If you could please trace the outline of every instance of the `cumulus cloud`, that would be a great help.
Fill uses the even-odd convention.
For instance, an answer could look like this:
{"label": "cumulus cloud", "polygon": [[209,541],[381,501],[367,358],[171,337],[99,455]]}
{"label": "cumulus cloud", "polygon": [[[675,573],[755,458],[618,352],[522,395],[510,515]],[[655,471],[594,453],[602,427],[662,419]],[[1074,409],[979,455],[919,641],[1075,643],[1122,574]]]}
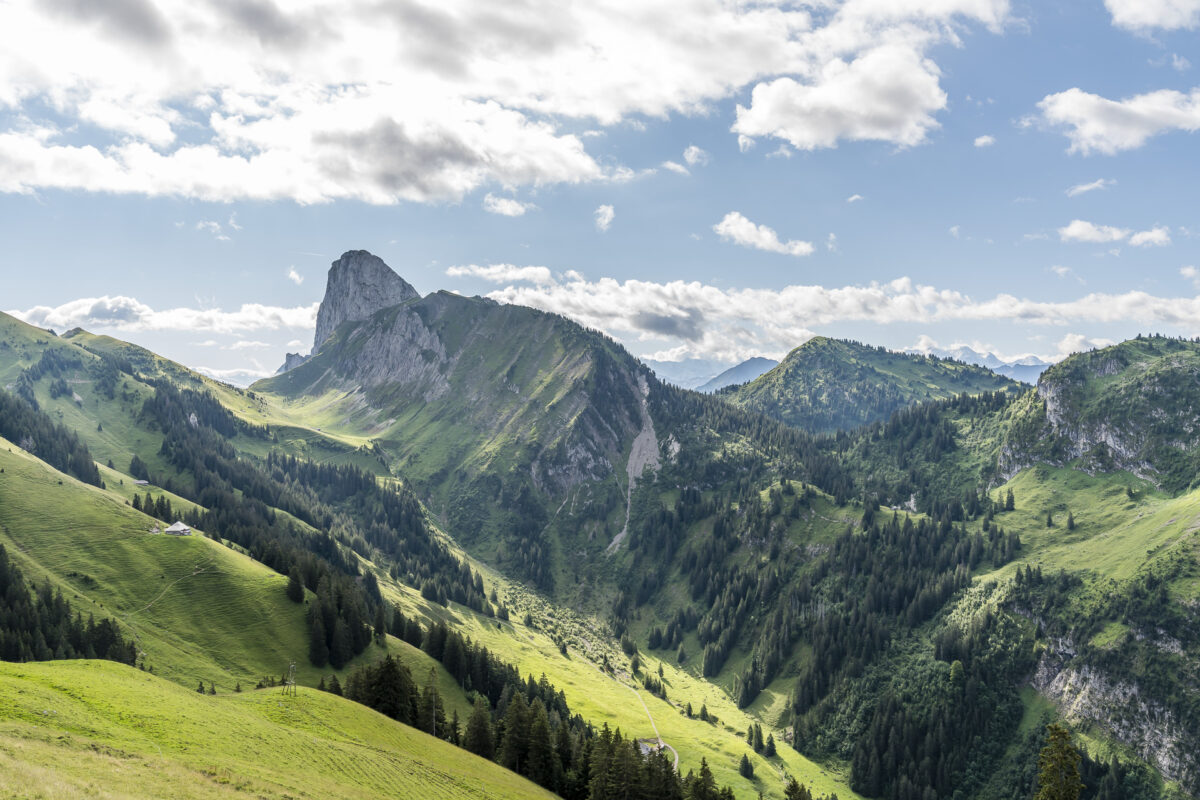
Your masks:
{"label": "cumulus cloud", "polygon": [[1141,147],[1152,136],[1172,131],[1193,132],[1200,128],[1200,88],[1193,89],[1188,93],[1172,90],[1159,90],[1116,101],[1075,88],[1047,96],[1038,104],[1042,123],[1062,130],[1071,142],[1068,151],[1088,155],[1095,153],[1109,155]]}
{"label": "cumulus cloud", "polygon": [[1068,197],[1073,197],[1090,192],[1104,189],[1108,187],[1117,184],[1115,180],[1101,178],[1089,183],[1079,184],[1069,187],[1065,192]]}
{"label": "cumulus cloud", "polygon": [[489,213],[512,217],[522,216],[529,210],[536,208],[535,204],[522,202],[512,198],[497,196],[489,193],[484,196],[482,208]]}
{"label": "cumulus cloud", "polygon": [[877,140],[903,146],[919,145],[938,124],[932,115],[945,106],[947,97],[939,84],[940,72],[935,64],[910,45],[885,44],[868,51],[849,61],[835,58],[824,65],[812,83],[803,83],[787,76],[754,86],[749,107],[737,106],[733,132],[751,138],[767,136],[785,139],[796,149],[807,150],[835,147],[840,140]]}
{"label": "cumulus cloud", "polygon": [[496,264],[483,266],[473,265],[451,266],[446,271],[446,275],[453,277],[476,277],[493,283],[514,282],[529,282],[537,284],[548,284],[554,282],[551,270],[543,266],[518,266],[510,264]]}
{"label": "cumulus cloud", "polygon": [[977,148],[982,148],[989,147],[995,144],[995,137],[991,135],[982,135],[974,138],[974,146]]}
{"label": "cumulus cloud", "polygon": [[668,160],[661,163],[662,168],[663,168],[681,175],[690,175],[690,171],[683,165],[673,161]]}
{"label": "cumulus cloud", "polygon": [[594,220],[595,226],[598,231],[604,232],[608,231],[615,217],[614,206],[605,204],[598,207],[594,213]]}
{"label": "cumulus cloud", "polygon": [[266,342],[251,340],[239,340],[223,348],[230,351],[237,351],[270,348],[272,345]]}
{"label": "cumulus cloud", "polygon": [[795,139],[810,147],[832,146],[838,139],[873,139],[907,145],[921,141],[946,103],[930,53],[939,44],[957,44],[969,24],[1000,30],[1008,16],[1009,0],[846,1],[835,7],[821,4],[731,3],[720,0],[608,0],[570,4],[541,0],[509,5],[450,0],[440,3],[311,0],[301,3],[128,0],[92,4],[81,0],[11,0],[0,5],[0,30],[11,32],[0,51],[0,104],[14,121],[53,108],[56,121],[35,132],[12,122],[0,124],[0,192],[56,189],[195,198],[211,201],[290,199],[304,204],[353,199],[376,204],[456,201],[483,185],[517,187],[618,179],[628,168],[592,154],[585,145],[609,127],[646,118],[710,113],[717,103],[752,88],[753,101],[738,120],[740,142],[761,135]]}
{"label": "cumulus cloud", "polygon": [[1163,226],[1157,226],[1152,229],[1135,233],[1130,237],[1129,242],[1132,246],[1142,247],[1145,246],[1164,246],[1170,244],[1171,240],[1168,227]]}
{"label": "cumulus cloud", "polygon": [[1059,236],[1062,241],[1097,243],[1110,243],[1124,240],[1131,232],[1127,229],[1119,228],[1111,226],[1099,225],[1083,220],[1075,219],[1065,226],[1058,229]]}
{"label": "cumulus cloud", "polygon": [[1105,4],[1111,15],[1114,26],[1134,31],[1143,32],[1153,29],[1173,30],[1180,29],[1194,29],[1200,26],[1200,0],[1105,0]]}
{"label": "cumulus cloud", "polygon": [[1200,290],[1200,269],[1193,265],[1188,265],[1180,268],[1180,275],[1186,279],[1192,281],[1195,286]]}
{"label": "cumulus cloud", "polygon": [[1058,353],[1060,358],[1064,358],[1069,355],[1106,347],[1116,344],[1114,340],[1103,338],[1091,338],[1079,333],[1072,333],[1064,336],[1057,344]]}
{"label": "cumulus cloud", "polygon": [[744,247],[793,256],[806,256],[812,254],[814,248],[811,242],[797,240],[781,241],[776,231],[769,227],[756,224],[738,212],[734,211],[729,213],[712,228],[722,239]]}
{"label": "cumulus cloud", "polygon": [[257,304],[244,304],[236,310],[181,308],[156,310],[130,296],[105,296],[97,298],[81,298],[54,307],[37,306],[24,310],[15,310],[8,313],[36,326],[61,330],[77,327],[106,329],[129,332],[148,331],[197,331],[230,334],[262,330],[297,329],[314,329],[318,303],[290,308]]}
{"label": "cumulus cloud", "polygon": [[289,268],[286,277],[298,286],[302,284],[304,280],[304,277],[298,273],[294,266]]}
{"label": "cumulus cloud", "polygon": [[626,341],[659,342],[676,357],[701,356],[733,361],[757,354],[781,355],[813,335],[813,328],[864,321],[877,325],[974,321],[1000,321],[1022,325],[1053,326],[1136,322],[1149,325],[1174,325],[1194,331],[1200,318],[1200,297],[1161,297],[1137,290],[1118,294],[1090,293],[1067,301],[1039,301],[1004,293],[979,299],[955,290],[916,283],[908,278],[839,287],[792,285],[777,289],[746,289],[719,287],[695,281],[656,282],[605,278],[593,281],[573,272],[559,281],[537,285],[508,285],[489,294],[490,298],[561,313]]}
{"label": "cumulus cloud", "polygon": [[1133,232],[1129,229],[1096,224],[1083,220],[1075,219],[1065,226],[1057,229],[1062,242],[1113,243],[1128,240],[1129,244],[1137,247],[1152,246],[1163,246],[1172,243],[1167,226],[1157,226],[1149,230]]}
{"label": "cumulus cloud", "polygon": [[684,151],[683,155],[684,159],[689,166],[703,166],[708,164],[710,160],[710,153],[695,145],[689,145]]}

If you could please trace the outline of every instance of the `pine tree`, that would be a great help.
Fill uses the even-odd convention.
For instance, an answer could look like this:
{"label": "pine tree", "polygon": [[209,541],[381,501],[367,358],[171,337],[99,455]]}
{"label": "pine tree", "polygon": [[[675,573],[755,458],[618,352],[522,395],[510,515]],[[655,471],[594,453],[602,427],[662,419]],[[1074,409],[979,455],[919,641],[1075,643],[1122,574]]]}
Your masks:
{"label": "pine tree", "polygon": [[789,776],[789,780],[785,787],[784,794],[785,800],[813,800],[812,795],[806,787],[798,783],[794,777]]}
{"label": "pine tree", "polygon": [[536,699],[532,706],[528,749],[525,772],[530,779],[541,786],[552,787],[554,774],[553,767],[553,754],[548,716],[545,708],[540,699]]}
{"label": "pine tree", "polygon": [[1047,729],[1048,733],[1048,741],[1039,756],[1038,763],[1039,768],[1038,791],[1035,800],[1078,800],[1083,787],[1079,771],[1080,755],[1071,742],[1070,732],[1058,724],[1050,724]]}
{"label": "pine tree", "polygon": [[481,694],[477,694],[474,707],[467,723],[463,746],[469,751],[489,760],[494,757],[494,740],[490,713],[487,699]]}
{"label": "pine tree", "polygon": [[1004,506],[1004,511],[1011,511],[1015,510],[1015,499],[1011,487],[1007,492],[1005,499]]}
{"label": "pine tree", "polygon": [[1075,521],[1072,513],[1069,510],[1067,521],[1067,527],[1069,531],[1073,531],[1075,528]]}
{"label": "pine tree", "polygon": [[504,731],[497,760],[502,766],[515,772],[519,772],[528,749],[529,725],[527,706],[523,695],[515,692],[509,702],[504,716]]}
{"label": "pine tree", "polygon": [[743,753],[738,769],[740,774],[745,778],[752,779],[754,775],[753,766],[749,760],[747,755]]}
{"label": "pine tree", "polygon": [[777,753],[776,744],[772,734],[768,734],[764,748],[764,755],[769,758],[776,756]]}
{"label": "pine tree", "polygon": [[328,685],[328,691],[332,694],[339,696],[343,696],[343,690],[336,673],[331,678],[331,679]]}
{"label": "pine tree", "polygon": [[202,680],[200,680],[196,691],[201,694],[205,694],[206,690]]}
{"label": "pine tree", "polygon": [[294,565],[290,571],[288,584],[286,589],[287,597],[292,601],[296,603],[302,602],[304,598],[304,585],[301,573],[298,565]]}
{"label": "pine tree", "polygon": [[309,610],[310,641],[309,646],[309,658],[311,663],[318,668],[326,665],[329,661],[329,653],[319,600],[313,603]]}
{"label": "pine tree", "polygon": [[1046,527],[1053,527],[1053,516],[1051,511],[1048,511],[1046,517]]}

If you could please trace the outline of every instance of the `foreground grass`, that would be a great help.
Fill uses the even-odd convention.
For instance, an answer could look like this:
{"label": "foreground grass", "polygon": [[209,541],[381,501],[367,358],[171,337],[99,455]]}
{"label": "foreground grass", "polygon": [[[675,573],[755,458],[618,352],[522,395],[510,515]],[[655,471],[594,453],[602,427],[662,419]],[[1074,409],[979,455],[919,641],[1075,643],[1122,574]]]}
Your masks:
{"label": "foreground grass", "polygon": [[275,689],[211,697],[123,665],[100,661],[63,661],[0,666],[0,797],[9,798],[238,798],[549,798],[553,795],[496,765],[342,698],[303,688],[292,698]]}

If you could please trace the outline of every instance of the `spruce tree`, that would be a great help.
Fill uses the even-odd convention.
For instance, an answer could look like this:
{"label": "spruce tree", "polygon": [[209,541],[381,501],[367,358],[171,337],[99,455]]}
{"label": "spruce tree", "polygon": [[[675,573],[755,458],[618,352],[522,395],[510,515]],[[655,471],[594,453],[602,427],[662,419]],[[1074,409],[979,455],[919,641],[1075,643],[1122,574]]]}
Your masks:
{"label": "spruce tree", "polygon": [[316,667],[324,667],[329,662],[329,653],[323,621],[319,606],[319,602],[315,602],[309,612],[310,641],[309,646],[309,660]]}
{"label": "spruce tree", "polygon": [[1004,511],[1011,511],[1015,510],[1015,499],[1011,487],[1007,492],[1005,499],[1004,506]]}
{"label": "spruce tree", "polygon": [[1075,528],[1075,521],[1072,513],[1068,512],[1067,525],[1068,531],[1073,531]]}
{"label": "spruce tree", "polygon": [[336,674],[331,676],[328,686],[328,691],[332,694],[339,696],[343,696],[343,690],[339,680]]}
{"label": "spruce tree", "polygon": [[288,584],[286,589],[287,597],[292,601],[296,603],[302,602],[304,598],[304,583],[298,565],[294,565],[290,571]]}
{"label": "spruce tree", "polygon": [[1038,763],[1039,768],[1038,789],[1035,800],[1078,800],[1083,787],[1079,771],[1080,755],[1071,742],[1070,733],[1063,727],[1055,723],[1047,727],[1048,741],[1039,756]]}
{"label": "spruce tree", "polygon": [[525,770],[525,774],[537,784],[547,787],[553,787],[553,754],[548,717],[545,708],[540,699],[533,702],[531,713],[532,721],[530,727],[529,739]]}
{"label": "spruce tree", "polygon": [[754,774],[753,767],[746,754],[744,752],[738,766],[739,773],[746,779],[753,779]]}
{"label": "spruce tree", "polygon": [[486,698],[481,694],[477,694],[474,707],[467,723],[463,746],[469,751],[486,759],[491,760],[494,756],[494,739],[492,729],[491,717]]}

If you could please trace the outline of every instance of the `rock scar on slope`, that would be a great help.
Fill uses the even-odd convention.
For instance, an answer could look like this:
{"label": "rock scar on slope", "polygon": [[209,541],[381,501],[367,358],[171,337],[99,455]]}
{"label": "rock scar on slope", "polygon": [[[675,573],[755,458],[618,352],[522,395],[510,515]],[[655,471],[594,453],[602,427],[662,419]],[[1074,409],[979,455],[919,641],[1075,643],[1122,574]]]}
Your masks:
{"label": "rock scar on slope", "polygon": [[613,539],[605,552],[611,555],[618,550],[627,535],[631,509],[632,494],[636,483],[648,466],[655,474],[661,466],[659,455],[659,444],[648,409],[649,386],[644,376],[638,374],[638,381],[641,394],[640,407],[642,422],[641,430],[633,440],[627,464],[627,504],[625,522],[623,528]]}

